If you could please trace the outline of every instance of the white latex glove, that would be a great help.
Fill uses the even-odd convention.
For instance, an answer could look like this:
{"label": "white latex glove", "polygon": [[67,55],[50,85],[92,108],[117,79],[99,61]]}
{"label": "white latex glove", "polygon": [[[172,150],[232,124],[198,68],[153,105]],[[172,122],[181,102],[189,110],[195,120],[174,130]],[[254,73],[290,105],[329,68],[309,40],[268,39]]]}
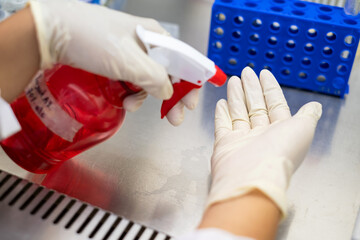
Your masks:
{"label": "white latex glove", "polygon": [[31,10],[34,17],[39,45],[41,58],[41,68],[50,68],[56,63],[68,65],[116,80],[120,80],[127,81],[139,86],[152,96],[162,99],[167,99],[171,97],[173,90],[168,75],[163,67],[148,57],[136,35],[135,29],[138,24],[151,31],[167,34],[165,30],[155,20],[137,17],[106,8],[101,6],[84,3],[76,0],[32,0],[30,3]]}
{"label": "white latex glove", "polygon": [[178,102],[169,112],[166,116],[167,119],[172,125],[177,126],[181,124],[183,122],[184,118],[184,105],[188,110],[193,110],[197,105],[199,98],[199,89],[193,89]]}
{"label": "white latex glove", "polygon": [[[199,89],[196,88],[192,90],[186,95],[175,105],[173,107],[168,113],[166,116],[167,119],[172,125],[177,126],[181,124],[183,122],[184,118],[184,109],[185,107],[190,110],[194,110],[197,105],[199,100]],[[147,93],[143,91],[139,92],[139,93],[126,97],[123,103],[124,108],[128,111],[133,112],[139,109],[146,98],[147,97]]]}
{"label": "white latex glove", "polygon": [[312,141],[317,123],[322,113],[321,103],[311,102],[304,106],[292,117],[282,91],[273,75],[267,70],[263,70],[260,74],[260,81],[251,68],[246,67],[241,74],[242,81],[237,77],[232,77],[228,84],[228,101],[220,100],[217,104],[215,116],[215,139],[214,152],[212,158],[212,185],[208,200],[208,206],[223,201],[243,195],[255,189],[259,190],[271,199],[281,210],[283,217],[286,217],[286,197],[285,193],[291,177],[304,158]]}
{"label": "white latex glove", "polygon": [[[181,124],[183,122],[184,118],[184,107],[185,107],[190,110],[192,110],[197,106],[199,99],[199,89],[193,89],[186,95],[170,110],[166,116],[167,119],[172,125],[177,126]],[[136,111],[142,104],[146,98],[147,96],[146,92],[142,91],[138,93],[133,95],[129,96],[124,99],[123,105],[126,110],[132,112]]]}

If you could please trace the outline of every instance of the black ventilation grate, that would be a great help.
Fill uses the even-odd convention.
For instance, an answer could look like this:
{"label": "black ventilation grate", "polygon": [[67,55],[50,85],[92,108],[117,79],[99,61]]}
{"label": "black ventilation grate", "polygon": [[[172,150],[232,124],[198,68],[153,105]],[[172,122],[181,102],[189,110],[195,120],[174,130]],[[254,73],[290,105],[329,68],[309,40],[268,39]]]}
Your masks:
{"label": "black ventilation grate", "polygon": [[[0,209],[2,213],[0,218],[11,217],[7,215],[7,209],[19,212],[14,215],[21,214],[21,218],[37,218],[42,220],[42,223],[51,224],[53,229],[57,228],[60,232],[66,230],[67,234],[72,233],[75,239],[113,240],[168,240],[172,239],[170,236],[103,210],[92,206],[88,204],[30,182],[27,181],[0,170]],[[3,225],[2,231],[7,228]],[[1,231],[0,236],[4,234]],[[29,236],[23,235],[28,238]]]}

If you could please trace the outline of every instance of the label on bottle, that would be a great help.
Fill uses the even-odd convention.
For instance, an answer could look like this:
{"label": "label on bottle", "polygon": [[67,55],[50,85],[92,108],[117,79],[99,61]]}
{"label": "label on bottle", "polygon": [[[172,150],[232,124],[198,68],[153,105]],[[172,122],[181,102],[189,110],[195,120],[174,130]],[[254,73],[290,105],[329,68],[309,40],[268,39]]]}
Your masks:
{"label": "label on bottle", "polygon": [[25,94],[33,110],[43,123],[48,128],[55,134],[67,141],[72,142],[74,137],[78,131],[83,125],[75,119],[70,116],[67,112],[65,112],[51,93],[47,86],[43,71],[39,71],[36,75],[32,81],[25,90]]}

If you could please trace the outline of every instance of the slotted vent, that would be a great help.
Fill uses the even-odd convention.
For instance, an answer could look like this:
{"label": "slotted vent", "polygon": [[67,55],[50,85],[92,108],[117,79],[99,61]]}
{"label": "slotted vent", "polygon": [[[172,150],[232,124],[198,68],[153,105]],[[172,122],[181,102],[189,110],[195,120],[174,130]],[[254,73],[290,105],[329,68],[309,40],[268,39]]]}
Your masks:
{"label": "slotted vent", "polygon": [[[0,170],[0,209],[1,213],[0,218],[10,218],[11,211],[19,211],[11,217],[13,219],[17,216],[21,216],[22,220],[26,218],[36,218],[41,219],[44,225],[49,224],[54,228],[59,230],[59,234],[51,238],[54,239],[62,239],[61,232],[65,230],[74,235],[74,239],[117,240],[127,239],[128,240],[168,240],[172,239],[170,236],[124,218],[82,202],[46,188],[19,178],[10,174]],[[2,226],[0,231],[5,231],[12,227]],[[11,224],[14,222],[4,220],[5,223]],[[25,233],[24,237],[29,237]],[[33,219],[27,219],[31,222]],[[19,228],[20,232],[23,229]],[[40,226],[33,226],[39,228]]]}

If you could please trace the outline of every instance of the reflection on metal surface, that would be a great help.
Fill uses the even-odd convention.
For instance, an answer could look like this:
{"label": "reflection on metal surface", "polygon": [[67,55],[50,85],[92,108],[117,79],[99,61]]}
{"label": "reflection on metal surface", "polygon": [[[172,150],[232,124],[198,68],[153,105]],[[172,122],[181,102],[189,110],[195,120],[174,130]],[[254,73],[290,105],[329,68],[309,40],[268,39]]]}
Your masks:
{"label": "reflection on metal surface", "polygon": [[136,240],[140,239],[145,240],[171,240],[170,236],[164,234],[115,215],[74,199],[37,185],[4,172],[0,172],[0,231],[2,240],[12,240],[38,239],[52,239],[56,240],[71,239],[92,239],[96,240],[119,239]]}

